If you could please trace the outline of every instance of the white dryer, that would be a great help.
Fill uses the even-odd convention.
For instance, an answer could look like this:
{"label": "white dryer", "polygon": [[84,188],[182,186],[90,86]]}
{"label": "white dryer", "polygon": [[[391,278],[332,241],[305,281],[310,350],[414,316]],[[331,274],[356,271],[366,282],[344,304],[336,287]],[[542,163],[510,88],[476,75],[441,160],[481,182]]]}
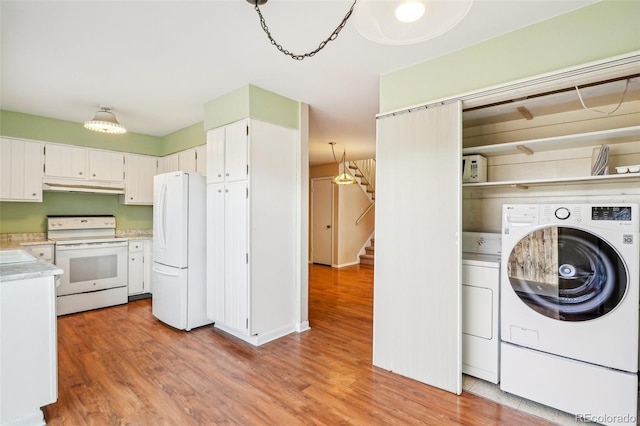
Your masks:
{"label": "white dryer", "polygon": [[462,250],[462,373],[494,383],[499,383],[499,350],[500,346],[499,329],[499,311],[501,235],[497,233],[463,232]]}
{"label": "white dryer", "polygon": [[633,424],[637,421],[638,351],[638,315],[640,276],[640,213],[638,204],[619,203],[613,204],[504,205],[502,213],[501,310],[501,389],[573,414],[583,419],[605,424]]}

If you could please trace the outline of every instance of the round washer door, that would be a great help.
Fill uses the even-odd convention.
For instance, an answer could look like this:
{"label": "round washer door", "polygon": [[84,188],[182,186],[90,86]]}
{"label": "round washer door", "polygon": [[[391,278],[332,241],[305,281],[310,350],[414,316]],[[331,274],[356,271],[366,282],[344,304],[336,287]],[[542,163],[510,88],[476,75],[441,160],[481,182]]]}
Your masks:
{"label": "round washer door", "polygon": [[540,229],[528,234],[516,244],[510,254],[507,266],[508,278],[513,289],[521,300],[532,309],[547,317],[563,321],[587,321],[603,316],[615,309],[623,299],[628,287],[628,276],[625,265],[616,250],[604,240],[589,232],[572,228],[552,226]]}

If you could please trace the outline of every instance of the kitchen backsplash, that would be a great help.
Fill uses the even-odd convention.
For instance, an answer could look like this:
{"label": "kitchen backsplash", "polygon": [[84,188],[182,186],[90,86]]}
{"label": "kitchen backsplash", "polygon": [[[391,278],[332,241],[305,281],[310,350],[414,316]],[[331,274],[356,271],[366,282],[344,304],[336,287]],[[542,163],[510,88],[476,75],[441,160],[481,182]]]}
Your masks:
{"label": "kitchen backsplash", "polygon": [[116,237],[119,238],[138,238],[136,239],[145,238],[152,239],[153,235],[153,231],[151,229],[135,230],[124,230],[116,229]]}
{"label": "kitchen backsplash", "polygon": [[[47,242],[47,233],[0,233],[0,247],[4,247],[23,244],[21,243]],[[139,239],[152,239],[153,234],[151,229],[133,230],[120,230],[116,229],[116,237],[120,238]]]}
{"label": "kitchen backsplash", "polygon": [[18,245],[22,243],[46,241],[47,238],[46,233],[2,233],[0,236],[0,244],[5,245],[17,244]]}

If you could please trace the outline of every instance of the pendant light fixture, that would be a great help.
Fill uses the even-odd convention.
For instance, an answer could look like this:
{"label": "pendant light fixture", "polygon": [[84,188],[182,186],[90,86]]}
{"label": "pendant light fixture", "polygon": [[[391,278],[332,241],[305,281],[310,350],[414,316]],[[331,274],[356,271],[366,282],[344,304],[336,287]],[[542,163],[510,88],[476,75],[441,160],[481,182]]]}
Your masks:
{"label": "pendant light fixture", "polygon": [[99,111],[97,111],[93,119],[84,123],[85,128],[96,132],[112,134],[119,134],[126,133],[126,129],[121,125],[118,122],[114,113],[112,112],[110,107],[101,105]]}
{"label": "pendant light fixture", "polygon": [[334,159],[338,165],[341,161],[342,165],[342,173],[338,175],[338,176],[334,178],[334,183],[342,185],[347,184],[355,184],[356,182],[355,178],[348,171],[346,164],[346,151],[347,150],[343,149],[343,155],[339,163],[337,159],[335,155],[334,144],[335,146],[336,142],[328,142],[331,146],[332,152]]}
{"label": "pendant light fixture", "polygon": [[461,22],[471,8],[473,0],[359,0],[358,7],[354,15],[354,25],[357,31],[364,37],[374,42],[389,45],[404,45],[417,43],[432,39],[448,31]]}

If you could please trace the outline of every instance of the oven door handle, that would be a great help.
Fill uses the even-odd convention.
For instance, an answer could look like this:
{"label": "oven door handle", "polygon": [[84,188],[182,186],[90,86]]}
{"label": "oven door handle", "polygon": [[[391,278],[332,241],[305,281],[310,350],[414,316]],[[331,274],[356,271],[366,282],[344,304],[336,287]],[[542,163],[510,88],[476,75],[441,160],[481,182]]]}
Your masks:
{"label": "oven door handle", "polygon": [[125,247],[129,244],[126,242],[119,242],[117,243],[102,243],[88,244],[66,245],[56,245],[56,251],[86,250],[89,249],[103,249],[114,248]]}

